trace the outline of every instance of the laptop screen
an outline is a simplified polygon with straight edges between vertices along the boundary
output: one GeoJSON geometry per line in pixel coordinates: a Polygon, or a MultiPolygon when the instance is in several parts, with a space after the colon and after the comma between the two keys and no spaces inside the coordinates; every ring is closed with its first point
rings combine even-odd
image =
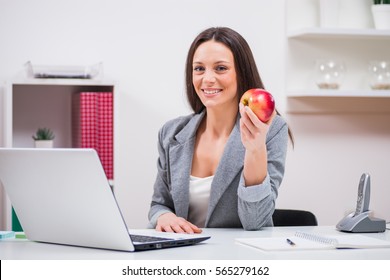
{"type": "Polygon", "coordinates": [[[53,243],[120,250],[133,251],[134,247],[130,239],[126,225],[108,182],[96,151],[92,149],[40,149],[32,148],[10,149],[0,148],[0,178],[26,234],[30,240],[53,243]]]}

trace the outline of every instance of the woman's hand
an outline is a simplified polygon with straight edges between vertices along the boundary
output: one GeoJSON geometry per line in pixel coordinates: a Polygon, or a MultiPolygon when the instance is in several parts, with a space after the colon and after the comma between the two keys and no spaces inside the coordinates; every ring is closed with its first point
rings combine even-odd
{"type": "Polygon", "coordinates": [[[274,111],[269,121],[265,123],[259,120],[258,118],[250,108],[240,103],[239,108],[241,116],[240,122],[241,140],[246,150],[244,161],[244,168],[243,172],[245,181],[245,186],[251,186],[261,184],[267,176],[267,159],[266,136],[273,118],[276,114],[276,111],[274,111]]]}
{"type": "Polygon", "coordinates": [[[258,118],[250,108],[240,103],[239,108],[241,116],[240,123],[241,136],[242,142],[247,151],[254,151],[259,149],[265,146],[267,132],[274,116],[275,116],[276,112],[274,111],[269,121],[265,123],[259,120],[258,118]]]}
{"type": "Polygon", "coordinates": [[[189,233],[191,234],[196,233],[200,233],[203,231],[195,225],[189,222],[183,218],[179,217],[172,213],[165,213],[158,217],[156,228],[157,231],[167,232],[184,233],[189,233]]]}

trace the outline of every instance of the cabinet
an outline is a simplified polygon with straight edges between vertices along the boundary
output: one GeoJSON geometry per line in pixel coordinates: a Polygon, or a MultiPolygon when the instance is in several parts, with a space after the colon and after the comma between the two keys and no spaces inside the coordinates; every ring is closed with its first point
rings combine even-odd
{"type": "Polygon", "coordinates": [[[369,78],[368,65],[371,60],[390,60],[390,31],[370,29],[329,29],[313,27],[311,28],[303,28],[287,31],[286,70],[286,92],[288,99],[289,111],[325,111],[329,112],[350,110],[359,112],[363,111],[390,112],[390,90],[372,90],[369,85],[369,78]],[[334,90],[328,89],[317,89],[315,71],[315,61],[319,59],[331,59],[342,61],[346,67],[345,76],[339,89],[334,90]],[[337,98],[337,101],[329,100],[329,98],[337,98]]]}
{"type": "MultiPolygon", "coordinates": [[[[55,134],[54,148],[69,148],[73,147],[74,125],[72,118],[74,107],[74,94],[82,92],[108,92],[113,93],[114,98],[115,87],[114,83],[102,80],[84,79],[46,79],[20,78],[8,84],[3,100],[4,104],[4,116],[3,138],[5,147],[33,147],[34,143],[32,136],[39,127],[47,127],[53,130],[55,134]]],[[[12,223],[15,223],[11,219],[11,206],[9,201],[6,201],[5,216],[1,217],[5,220],[6,227],[10,228],[12,223]]],[[[115,124],[113,123],[113,132],[115,132],[115,124]]],[[[115,119],[113,115],[111,119],[115,119]]]]}

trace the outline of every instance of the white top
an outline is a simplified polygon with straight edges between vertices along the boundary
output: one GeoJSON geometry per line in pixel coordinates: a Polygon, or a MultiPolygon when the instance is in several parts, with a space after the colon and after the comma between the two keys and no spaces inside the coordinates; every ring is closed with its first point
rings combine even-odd
{"type": "Polygon", "coordinates": [[[193,176],[190,176],[189,193],[189,207],[188,220],[192,223],[201,228],[205,226],[205,224],[207,213],[210,196],[211,184],[214,176],[204,177],[206,178],[201,178],[193,176]]]}

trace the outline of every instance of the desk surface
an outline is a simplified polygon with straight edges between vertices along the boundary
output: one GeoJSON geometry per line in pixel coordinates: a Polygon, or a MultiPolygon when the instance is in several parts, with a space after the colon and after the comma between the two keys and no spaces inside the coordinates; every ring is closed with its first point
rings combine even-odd
{"type": "MultiPolygon", "coordinates": [[[[174,259],[187,260],[202,260],[206,259],[211,260],[228,260],[278,259],[285,260],[290,259],[307,260],[311,259],[320,260],[346,259],[353,260],[358,259],[371,260],[390,260],[390,248],[376,249],[360,249],[326,250],[278,251],[273,252],[269,252],[236,243],[234,238],[273,237],[285,237],[293,235],[298,230],[327,235],[350,234],[338,232],[334,227],[326,226],[321,226],[317,227],[283,227],[265,228],[260,231],[245,231],[241,229],[204,229],[204,233],[212,237],[208,240],[197,245],[175,248],[138,252],[133,253],[58,245],[41,243],[25,240],[9,239],[0,241],[0,260],[22,259],[26,260],[33,259],[54,259],[59,260],[74,259],[111,259],[118,260],[122,259],[139,260],[154,260],[159,259],[170,260],[174,259]]],[[[388,230],[384,233],[379,233],[365,234],[373,237],[390,241],[390,231],[388,230]]]]}

